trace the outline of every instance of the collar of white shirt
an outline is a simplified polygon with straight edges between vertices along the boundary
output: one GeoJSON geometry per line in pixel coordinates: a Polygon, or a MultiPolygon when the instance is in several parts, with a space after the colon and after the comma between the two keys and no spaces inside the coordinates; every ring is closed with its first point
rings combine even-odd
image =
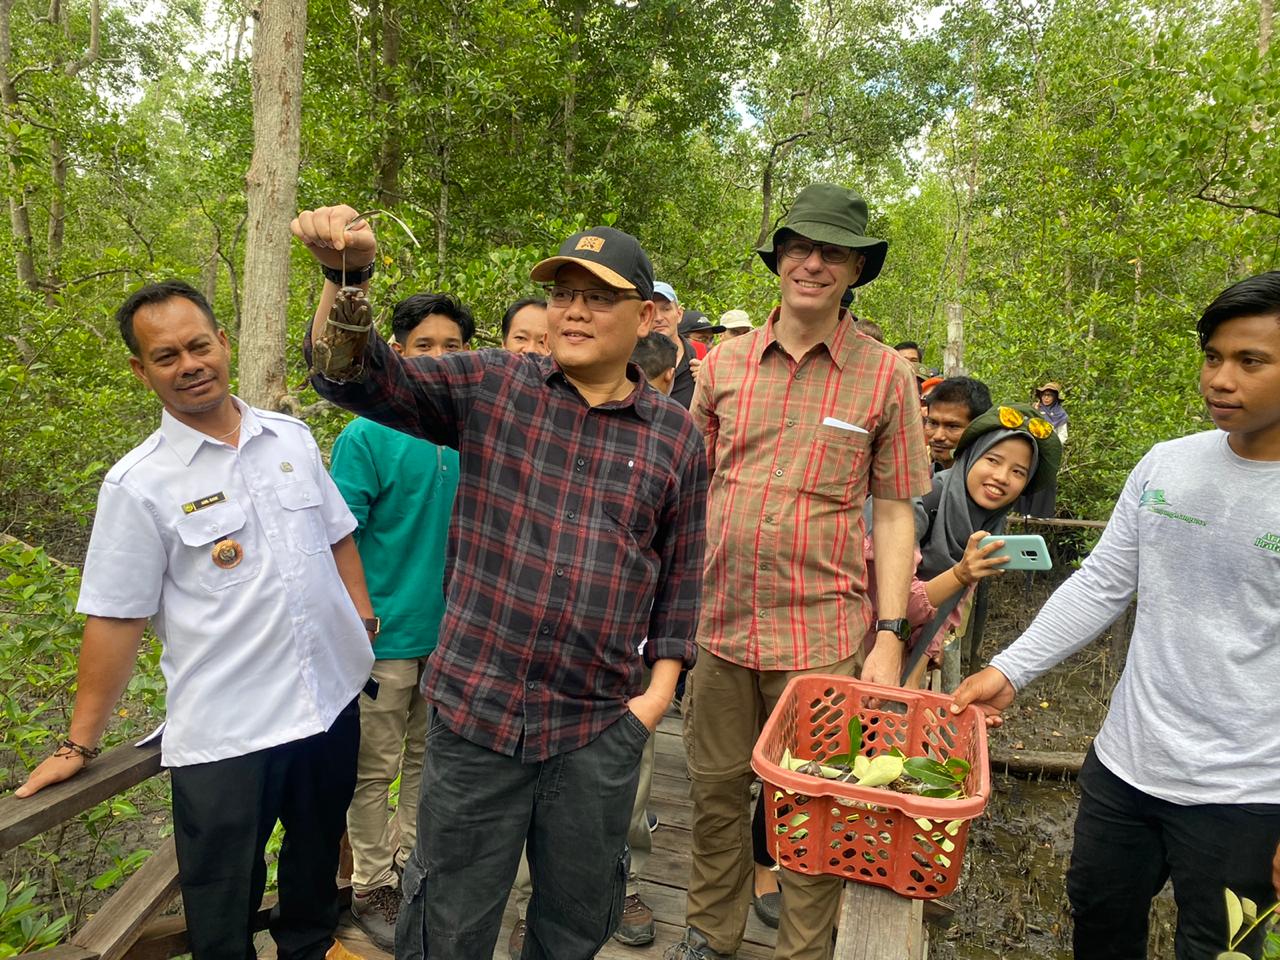
{"type": "MultiPolygon", "coordinates": [[[[222,443],[210,436],[189,426],[177,419],[166,408],[162,413],[160,430],[165,439],[185,465],[190,465],[197,451],[203,443],[222,443]]],[[[274,433],[269,424],[260,419],[252,407],[233,395],[232,399],[241,415],[242,419],[240,431],[243,438],[247,439],[257,436],[265,430],[274,433]]]]}

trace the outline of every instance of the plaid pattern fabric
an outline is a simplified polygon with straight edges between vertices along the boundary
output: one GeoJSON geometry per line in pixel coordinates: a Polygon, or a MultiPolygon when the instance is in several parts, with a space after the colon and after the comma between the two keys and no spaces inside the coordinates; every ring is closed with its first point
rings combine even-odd
{"type": "Polygon", "coordinates": [[[852,657],[872,620],[863,550],[865,497],[906,499],[926,493],[931,486],[916,385],[909,367],[892,350],[856,332],[847,319],[797,364],[773,337],[777,308],[755,333],[722,343],[708,355],[699,374],[692,412],[704,433],[710,466],[706,571],[698,643],[717,656],[755,670],[804,670],[852,657]],[[829,417],[862,430],[824,424],[829,417]]]}
{"type": "MultiPolygon", "coordinates": [[[[319,394],[369,419],[460,451],[460,477],[449,541],[446,612],[422,689],[452,730],[476,744],[532,763],[584,746],[622,715],[628,698],[640,692],[642,641],[644,662],[670,658],[692,665],[701,580],[707,475],[705,452],[687,411],[647,386],[637,368],[631,371],[640,384],[628,399],[591,408],[549,358],[487,350],[401,360],[377,337],[371,339],[362,381],[343,384],[312,376],[319,394]]],[[[415,589],[413,570],[405,570],[403,589],[415,589]]]]}

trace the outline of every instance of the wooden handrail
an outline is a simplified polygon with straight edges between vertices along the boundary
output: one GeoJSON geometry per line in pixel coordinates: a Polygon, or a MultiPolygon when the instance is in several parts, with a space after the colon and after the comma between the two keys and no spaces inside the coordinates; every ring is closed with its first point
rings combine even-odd
{"type": "Polygon", "coordinates": [[[112,749],[91,763],[84,771],[68,780],[46,788],[33,797],[20,799],[11,794],[0,798],[0,854],[160,772],[160,747],[157,741],[142,748],[124,744],[112,749]]]}
{"type": "Polygon", "coordinates": [[[1030,517],[1017,514],[1010,514],[1007,520],[1008,524],[1019,524],[1025,526],[1039,526],[1076,529],[1104,529],[1107,525],[1107,521],[1080,519],[1052,518],[1042,518],[1030,517]]]}

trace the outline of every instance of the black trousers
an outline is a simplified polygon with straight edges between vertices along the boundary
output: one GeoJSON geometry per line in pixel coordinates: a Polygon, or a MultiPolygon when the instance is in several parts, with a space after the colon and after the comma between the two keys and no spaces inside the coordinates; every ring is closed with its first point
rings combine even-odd
{"type": "Polygon", "coordinates": [[[177,861],[193,960],[255,960],[249,921],[260,905],[266,882],[265,847],[277,820],[285,826],[277,873],[279,901],[269,923],[281,960],[321,960],[332,944],[339,915],[336,881],[340,842],[354,788],[359,740],[358,701],[352,701],[325,733],[234,758],[170,769],[177,861]]]}
{"type": "Polygon", "coordinates": [[[402,904],[396,931],[397,960],[485,960],[492,957],[522,847],[527,846],[533,893],[527,909],[523,960],[588,960],[596,955],[620,923],[629,863],[626,840],[638,779],[640,758],[650,732],[629,711],[584,747],[539,762],[527,763],[471,743],[449,729],[433,709],[429,723],[416,848],[405,867],[402,904]]]}
{"type": "MultiPolygon", "coordinates": [[[[1184,806],[1161,800],[1139,791],[1109,771],[1090,748],[1079,777],[1082,798],[1078,812],[1067,889],[1074,919],[1074,950],[1077,960],[1146,960],[1150,901],[1171,878],[1178,914],[1175,944],[1176,960],[1210,960],[1226,949],[1227,921],[1223,890],[1225,886],[1265,908],[1275,899],[1271,883],[1271,860],[1280,836],[1280,804],[1213,804],[1184,806]]],[[[1262,940],[1260,932],[1239,948],[1256,957],[1262,940]]]]}

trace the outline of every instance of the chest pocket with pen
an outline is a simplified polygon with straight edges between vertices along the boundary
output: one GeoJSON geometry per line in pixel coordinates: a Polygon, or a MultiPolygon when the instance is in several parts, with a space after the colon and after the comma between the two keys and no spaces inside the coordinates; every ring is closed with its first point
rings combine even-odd
{"type": "Polygon", "coordinates": [[[215,592],[256,577],[261,567],[261,559],[245,540],[246,514],[240,505],[232,500],[205,507],[178,520],[176,526],[178,537],[187,549],[200,586],[207,591],[215,592]],[[225,549],[227,558],[219,563],[214,557],[215,546],[229,540],[225,549]]]}
{"type": "Polygon", "coordinates": [[[283,518],[292,546],[310,555],[319,554],[330,547],[322,513],[322,495],[317,484],[307,478],[276,486],[275,491],[283,512],[283,518]]]}
{"type": "Polygon", "coordinates": [[[851,502],[854,489],[865,476],[871,438],[868,433],[819,423],[813,429],[812,439],[806,448],[801,448],[794,468],[800,477],[797,486],[800,492],[846,504],[851,502]]]}

